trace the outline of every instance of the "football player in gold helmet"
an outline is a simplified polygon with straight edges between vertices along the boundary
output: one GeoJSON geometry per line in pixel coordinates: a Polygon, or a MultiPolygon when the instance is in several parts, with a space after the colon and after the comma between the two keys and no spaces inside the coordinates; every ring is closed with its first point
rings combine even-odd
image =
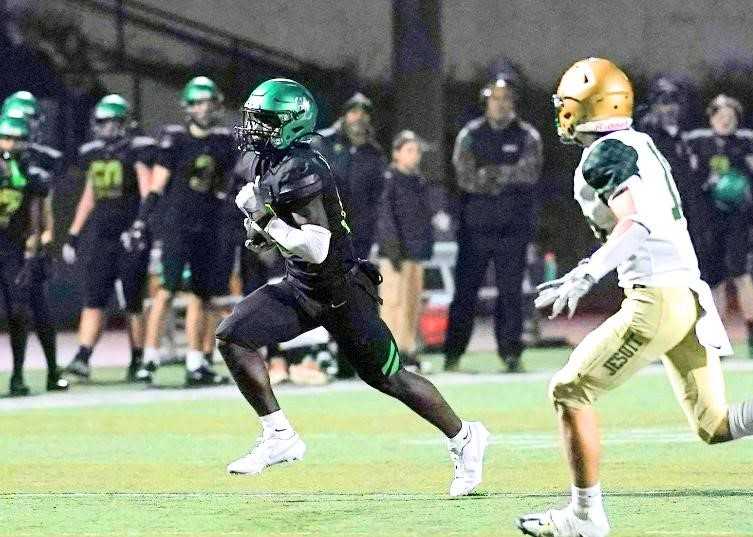
{"type": "Polygon", "coordinates": [[[567,364],[552,379],[549,392],[557,412],[573,478],[571,503],[566,507],[520,517],[518,524],[524,534],[540,537],[605,537],[610,529],[601,498],[599,478],[600,443],[596,415],[592,405],[599,396],[623,383],[643,366],[661,357],[676,395],[693,430],[708,444],[724,442],[753,434],[753,400],[727,406],[719,357],[733,352],[707,284],[701,279],[698,264],[669,166],[649,135],[632,130],[633,92],[629,79],[616,65],[606,59],[590,58],[575,63],[564,74],[554,97],[559,137],[566,143],[577,143],[585,147],[574,177],[574,194],[587,220],[604,245],[564,277],[539,286],[536,308],[552,307],[552,319],[568,308],[571,317],[578,303],[597,281],[616,269],[626,296],[619,311],[588,335],[573,352],[567,364]]]}

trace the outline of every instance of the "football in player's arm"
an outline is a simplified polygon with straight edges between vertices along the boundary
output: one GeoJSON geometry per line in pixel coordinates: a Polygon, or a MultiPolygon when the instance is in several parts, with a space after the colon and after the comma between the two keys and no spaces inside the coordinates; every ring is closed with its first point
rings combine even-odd
{"type": "Polygon", "coordinates": [[[239,136],[249,153],[247,177],[252,181],[237,194],[236,203],[246,216],[247,247],[258,251],[277,247],[285,258],[287,274],[279,284],[267,284],[246,297],[221,324],[216,332],[220,350],[243,396],[261,419],[261,439],[249,453],[227,466],[232,474],[258,474],[271,464],[302,459],[306,447],[284,414],[270,386],[269,376],[260,352],[263,347],[287,340],[322,325],[338,340],[344,354],[365,382],[402,402],[445,434],[457,471],[449,489],[452,496],[468,495],[481,481],[482,461],[488,434],[482,424],[461,421],[429,381],[404,369],[391,333],[379,316],[378,269],[369,263],[355,260],[347,218],[341,203],[335,179],[327,161],[309,146],[308,137],[314,130],[317,114],[315,101],[307,89],[290,79],[271,79],[256,88],[245,103],[239,136]]]}

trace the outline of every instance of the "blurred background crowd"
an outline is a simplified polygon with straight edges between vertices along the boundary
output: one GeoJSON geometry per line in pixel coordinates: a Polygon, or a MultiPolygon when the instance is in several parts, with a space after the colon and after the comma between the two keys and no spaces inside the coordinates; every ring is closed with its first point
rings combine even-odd
{"type": "MultiPolygon", "coordinates": [[[[67,378],[89,378],[92,352],[104,328],[128,329],[131,346],[127,378],[135,382],[151,380],[141,366],[144,348],[160,348],[161,361],[187,360],[187,385],[215,385],[228,380],[213,370],[213,326],[238,297],[281,275],[281,264],[273,252],[260,258],[243,248],[242,217],[231,202],[242,180],[235,165],[240,156],[231,134],[248,91],[265,78],[286,75],[310,87],[320,107],[319,135],[312,141],[334,167],[358,257],[378,259],[382,276],[383,316],[395,335],[403,361],[421,370],[421,352],[443,352],[445,371],[458,371],[479,313],[490,316],[502,371],[524,371],[526,346],[560,344],[540,338],[540,320],[527,297],[538,283],[573,265],[599,244],[587,226],[562,225],[575,220],[570,171],[580,155],[577,148],[560,146],[554,132],[550,82],[577,57],[612,52],[580,45],[548,62],[513,45],[479,57],[472,65],[455,55],[448,10],[469,20],[468,11],[438,2],[386,1],[388,20],[377,37],[353,37],[353,49],[380,37],[391,54],[388,77],[380,77],[376,66],[352,63],[363,56],[328,51],[335,61],[323,62],[310,53],[319,43],[297,43],[288,27],[289,46],[267,32],[302,23],[283,6],[276,12],[261,7],[244,15],[275,22],[272,29],[244,33],[214,26],[210,10],[195,3],[85,0],[34,2],[0,0],[1,98],[5,103],[0,129],[6,163],[24,152],[47,185],[40,210],[36,254],[47,268],[33,273],[28,311],[14,318],[17,280],[5,275],[3,298],[15,373],[11,393],[27,394],[21,373],[26,331],[37,331],[50,368],[48,389],[67,389],[67,378]],[[211,198],[217,217],[208,236],[166,204],[151,216],[162,221],[138,267],[115,268],[109,278],[93,260],[134,256],[120,245],[120,236],[138,217],[139,198],[147,197],[143,184],[164,181],[171,200],[190,200],[170,191],[169,176],[187,172],[176,163],[187,154],[201,183],[195,190],[211,198]],[[111,213],[97,214],[97,201],[117,196],[86,188],[106,183],[110,172],[100,162],[118,160],[134,176],[133,210],[113,224],[111,213]],[[171,225],[206,247],[200,259],[164,246],[171,225]],[[73,356],[56,356],[55,330],[78,330],[79,348],[73,356]],[[212,266],[214,281],[200,287],[190,264],[212,266]],[[448,57],[459,61],[457,72],[443,64],[448,57]],[[196,150],[190,144],[208,138],[215,141],[196,150]],[[18,122],[13,108],[23,108],[25,127],[18,122]],[[207,153],[217,165],[196,164],[207,153]]],[[[753,108],[753,65],[748,57],[721,43],[718,57],[691,65],[642,63],[640,51],[612,55],[633,78],[640,104],[635,128],[649,133],[672,168],[704,278],[714,289],[720,310],[738,312],[744,318],[753,351],[753,287],[750,258],[753,132],[747,129],[753,108]]],[[[268,353],[272,381],[318,384],[353,375],[326,334],[316,333],[268,353]]],[[[590,296],[585,311],[607,310],[618,295],[606,289],[590,296]]],[[[372,5],[353,24],[384,21],[384,11],[372,5]]],[[[215,2],[221,21],[233,17],[231,3],[215,2]]],[[[322,16],[345,16],[332,2],[322,2],[322,16]]],[[[648,47],[661,41],[658,30],[646,22],[648,47]]],[[[13,172],[7,164],[2,188],[11,188],[13,172]]],[[[11,267],[11,240],[0,256],[11,267]]],[[[481,1],[473,11],[501,9],[481,1]]],[[[537,16],[514,1],[523,18],[537,16]]]]}

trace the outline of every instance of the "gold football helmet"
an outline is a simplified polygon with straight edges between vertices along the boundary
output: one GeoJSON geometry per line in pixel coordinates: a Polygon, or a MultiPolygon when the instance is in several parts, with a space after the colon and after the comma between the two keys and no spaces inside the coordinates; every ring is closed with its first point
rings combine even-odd
{"type": "Polygon", "coordinates": [[[627,76],[611,61],[600,58],[588,58],[575,63],[563,74],[553,99],[556,115],[556,126],[559,137],[565,143],[576,143],[578,133],[599,133],[629,128],[632,124],[634,97],[632,86],[627,76]]]}

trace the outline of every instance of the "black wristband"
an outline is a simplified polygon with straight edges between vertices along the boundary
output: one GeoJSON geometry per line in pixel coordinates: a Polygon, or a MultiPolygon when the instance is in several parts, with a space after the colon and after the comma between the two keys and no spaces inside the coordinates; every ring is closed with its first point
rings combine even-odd
{"type": "Polygon", "coordinates": [[[68,244],[75,249],[76,247],[77,249],[79,239],[78,235],[73,234],[69,232],[66,242],[68,244]]]}

